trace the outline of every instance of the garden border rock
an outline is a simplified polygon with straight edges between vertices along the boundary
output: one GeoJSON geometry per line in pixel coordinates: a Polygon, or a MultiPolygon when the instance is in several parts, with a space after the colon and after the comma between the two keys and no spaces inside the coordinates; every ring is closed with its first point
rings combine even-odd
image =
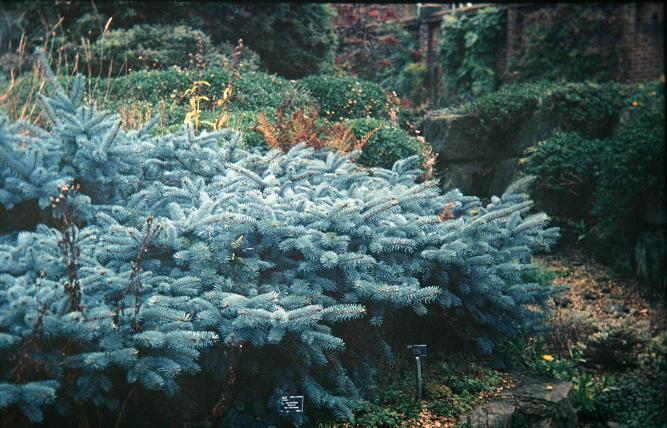
{"type": "Polygon", "coordinates": [[[571,382],[555,380],[529,373],[513,373],[513,377],[517,380],[517,386],[498,395],[459,417],[456,425],[472,428],[507,428],[521,426],[548,428],[574,428],[578,426],[577,414],[573,404],[573,386],[571,382]]]}

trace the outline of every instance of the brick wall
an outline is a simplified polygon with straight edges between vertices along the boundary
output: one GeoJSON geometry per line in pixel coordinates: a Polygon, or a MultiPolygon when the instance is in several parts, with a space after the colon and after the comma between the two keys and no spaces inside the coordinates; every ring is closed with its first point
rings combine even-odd
{"type": "MultiPolygon", "coordinates": [[[[609,3],[601,6],[607,8],[609,15],[622,20],[622,37],[618,42],[623,48],[617,73],[617,81],[642,81],[659,79],[664,73],[664,5],[658,2],[609,3]]],[[[471,7],[453,8],[451,3],[423,3],[421,7],[423,14],[421,20],[418,14],[417,4],[405,4],[361,5],[379,11],[390,9],[396,11],[396,17],[408,30],[417,34],[425,61],[431,60],[429,65],[431,80],[438,80],[437,75],[443,71],[438,69],[440,38],[440,26],[444,15],[454,10],[466,13],[474,13],[477,9],[493,4],[476,4],[471,7]]],[[[516,58],[524,39],[524,29],[530,21],[544,19],[544,9],[552,6],[548,4],[530,3],[495,5],[505,10],[506,16],[505,44],[501,50],[496,53],[496,68],[501,79],[506,82],[512,80],[512,76],[508,74],[508,68],[516,58]]]]}
{"type": "MultiPolygon", "coordinates": [[[[620,17],[622,21],[622,38],[619,42],[623,48],[617,73],[617,81],[638,81],[655,80],[664,74],[664,4],[656,2],[639,2],[635,3],[619,3],[608,5],[610,16],[620,17]]],[[[530,3],[498,5],[505,9],[506,19],[505,43],[503,49],[496,53],[496,67],[502,80],[510,81],[512,77],[507,71],[508,67],[516,58],[524,39],[524,29],[527,22],[544,19],[543,9],[550,7],[548,4],[530,3]]],[[[419,29],[421,45],[426,48],[429,35],[427,22],[423,22],[419,29]]],[[[431,44],[436,51],[432,53],[436,56],[440,41],[438,32],[431,31],[431,44]]],[[[476,8],[470,8],[473,13],[476,8]]]]}
{"type": "Polygon", "coordinates": [[[620,80],[635,81],[654,80],[664,74],[664,3],[640,3],[623,4],[623,47],[625,51],[623,58],[623,63],[619,75],[620,80]]]}

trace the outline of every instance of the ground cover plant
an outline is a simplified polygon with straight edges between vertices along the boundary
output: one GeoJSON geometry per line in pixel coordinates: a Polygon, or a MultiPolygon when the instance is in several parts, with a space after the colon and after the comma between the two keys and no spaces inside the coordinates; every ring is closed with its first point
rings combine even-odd
{"type": "Polygon", "coordinates": [[[32,421],[42,421],[45,411],[68,414],[83,404],[118,410],[121,398],[114,392],[127,383],[172,395],[178,393],[180,379],[204,369],[214,375],[224,394],[218,405],[226,424],[260,425],[277,418],[277,396],[304,392],[311,408],[349,420],[371,386],[378,354],[391,352],[376,326],[407,311],[423,315],[428,309],[462,328],[461,341],[472,341],[482,352],[491,352],[497,342],[526,326],[539,330],[547,313],[546,299],[554,290],[523,281],[523,272],[532,269],[531,253],[552,243],[557,230],[545,228],[545,214],[526,215],[532,203],[515,187],[486,205],[455,190],[441,196],[433,181],[415,182],[422,172],[414,167],[414,157],[396,162],[392,169],[360,169],[348,156],[296,146],[286,153],[245,151],[238,143],[238,134],[232,130],[195,134],[190,126],[168,135],[150,136],[149,127],[125,133],[117,117],[79,103],[85,85],[79,76],[68,96],[44,65],[54,93],[41,101],[51,124],[46,129],[2,118],[2,181],[1,202],[5,209],[35,199],[42,210],[50,210],[53,220],[30,231],[10,230],[3,238],[0,263],[2,287],[1,320],[3,354],[14,356],[3,363],[2,404],[13,418],[19,412],[32,421]],[[229,406],[232,397],[248,407],[229,406]]]}
{"type": "MultiPolygon", "coordinates": [[[[430,355],[423,363],[423,375],[426,380],[423,391],[423,400],[416,400],[414,365],[413,359],[401,353],[393,360],[382,365],[378,381],[378,400],[365,402],[357,413],[354,427],[383,428],[391,428],[405,426],[455,426],[457,416],[469,410],[477,403],[512,386],[511,378],[499,371],[484,367],[476,362],[478,358],[473,354],[454,353],[450,352],[430,355]]],[[[332,421],[319,423],[318,427],[323,428],[343,427],[343,424],[332,421]]]]}

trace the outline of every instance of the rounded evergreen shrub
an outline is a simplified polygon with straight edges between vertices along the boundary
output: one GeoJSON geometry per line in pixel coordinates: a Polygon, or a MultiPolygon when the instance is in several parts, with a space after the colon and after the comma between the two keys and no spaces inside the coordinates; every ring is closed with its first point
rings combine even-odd
{"type": "MultiPolygon", "coordinates": [[[[108,84],[108,97],[112,100],[120,100],[126,98],[130,93],[132,98],[136,98],[156,104],[162,101],[172,102],[178,105],[187,105],[189,99],[183,94],[196,81],[206,81],[211,85],[203,87],[202,94],[213,101],[221,98],[231,76],[231,71],[222,67],[210,67],[200,72],[181,70],[173,67],[166,70],[145,70],[134,72],[124,76],[101,82],[100,86],[104,87],[108,84]]],[[[242,71],[240,77],[234,84],[234,91],[229,106],[239,110],[249,111],[258,110],[264,108],[277,108],[284,98],[287,91],[293,86],[291,82],[278,76],[259,72],[250,71],[246,72],[242,71]]],[[[304,95],[298,95],[296,103],[307,103],[308,97],[304,95]]]]}
{"type": "Polygon", "coordinates": [[[127,29],[117,29],[109,31],[97,39],[92,45],[92,52],[100,69],[105,75],[107,70],[113,63],[113,70],[120,70],[127,65],[126,71],[148,69],[160,69],[175,66],[183,68],[202,68],[209,65],[221,65],[223,58],[219,51],[213,46],[209,36],[201,31],[182,25],[175,26],[165,25],[147,25],[143,24],[127,29]]]}
{"type": "Polygon", "coordinates": [[[389,114],[390,102],[383,88],[379,85],[365,80],[347,76],[342,77],[331,75],[317,75],[304,78],[299,82],[313,97],[319,104],[322,117],[335,120],[364,118],[387,119],[389,114]]]}
{"type": "Polygon", "coordinates": [[[408,135],[405,131],[399,128],[392,126],[389,122],[375,119],[356,119],[347,121],[344,124],[351,129],[357,138],[361,138],[370,132],[377,130],[363,147],[359,162],[363,165],[371,167],[378,167],[389,168],[398,160],[421,154],[421,145],[417,139],[408,135]]]}
{"type": "MultiPolygon", "coordinates": [[[[293,87],[293,83],[278,76],[259,72],[250,72],[242,74],[240,79],[235,84],[235,94],[230,102],[241,110],[256,110],[269,107],[276,108],[281,104],[288,90],[293,87]]],[[[307,102],[307,97],[302,96],[295,102],[300,103],[307,102]]],[[[221,89],[225,86],[217,86],[221,89]]]]}
{"type": "Polygon", "coordinates": [[[192,84],[196,78],[195,74],[172,67],[165,70],[141,70],[130,73],[124,76],[109,79],[104,81],[100,85],[108,88],[107,93],[108,98],[115,101],[126,100],[129,98],[141,100],[156,104],[162,101],[170,101],[173,94],[175,99],[186,91],[192,84]]]}

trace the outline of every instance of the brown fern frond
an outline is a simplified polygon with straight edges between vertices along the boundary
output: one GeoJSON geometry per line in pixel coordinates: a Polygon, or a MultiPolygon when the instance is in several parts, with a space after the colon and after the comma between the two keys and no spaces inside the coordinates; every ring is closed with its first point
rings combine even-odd
{"type": "MultiPolygon", "coordinates": [[[[297,111],[292,115],[291,124],[291,138],[299,140],[308,139],[307,131],[309,130],[308,127],[307,117],[301,111],[297,111]]],[[[298,144],[299,141],[295,142],[298,144]]]]}
{"type": "Polygon", "coordinates": [[[355,147],[355,150],[362,150],[363,148],[374,135],[381,130],[381,126],[376,128],[368,132],[360,138],[358,142],[355,147]]]}
{"type": "Polygon", "coordinates": [[[275,149],[282,149],[276,134],[276,130],[273,125],[269,122],[264,113],[260,112],[257,116],[257,128],[264,138],[268,146],[275,149]]]}
{"type": "Polygon", "coordinates": [[[329,131],[326,142],[326,146],[338,151],[345,153],[351,151],[354,146],[357,142],[357,140],[352,131],[348,128],[340,124],[334,124],[329,131]]]}
{"type": "Polygon", "coordinates": [[[440,222],[441,221],[446,221],[454,218],[453,210],[454,206],[454,204],[450,202],[444,205],[439,215],[440,222]]]}
{"type": "Polygon", "coordinates": [[[434,169],[438,154],[434,152],[430,146],[425,141],[423,137],[420,136],[416,138],[420,144],[420,151],[422,156],[424,160],[422,166],[425,172],[422,176],[422,180],[428,180],[433,178],[435,174],[435,169],[434,169]]]}

